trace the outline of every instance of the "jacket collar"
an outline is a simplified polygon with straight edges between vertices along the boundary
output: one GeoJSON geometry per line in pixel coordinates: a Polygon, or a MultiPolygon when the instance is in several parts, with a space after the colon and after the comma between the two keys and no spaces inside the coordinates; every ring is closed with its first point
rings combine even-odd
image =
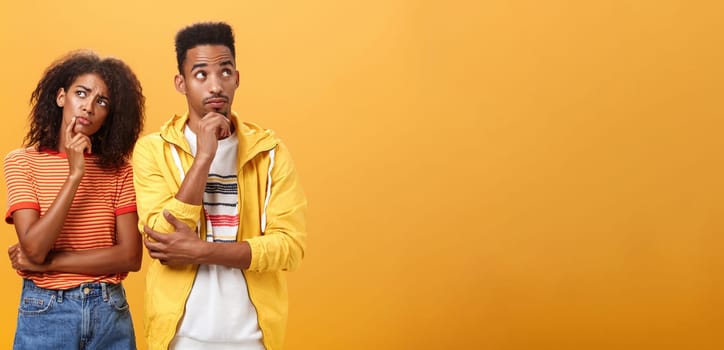
{"type": "MultiPolygon", "coordinates": [[[[253,123],[240,121],[238,114],[232,112],[230,118],[234,126],[239,139],[239,153],[241,164],[243,164],[254,157],[259,153],[273,149],[280,142],[273,131],[268,129],[264,129],[253,123]]],[[[174,145],[180,150],[190,155],[191,153],[190,148],[184,134],[184,130],[189,118],[188,112],[181,115],[175,115],[162,126],[160,131],[160,135],[162,139],[174,145]]]]}

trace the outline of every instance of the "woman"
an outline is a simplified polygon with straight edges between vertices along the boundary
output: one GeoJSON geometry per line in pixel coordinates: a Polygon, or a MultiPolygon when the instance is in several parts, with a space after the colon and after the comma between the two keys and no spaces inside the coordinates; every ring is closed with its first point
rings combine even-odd
{"type": "Polygon", "coordinates": [[[137,229],[137,218],[131,168],[128,158],[142,128],[145,102],[140,83],[129,67],[118,59],[98,57],[94,52],[82,51],[69,54],[49,67],[31,95],[30,129],[25,138],[25,148],[12,151],[6,156],[4,166],[9,206],[5,221],[14,225],[19,242],[8,250],[12,265],[24,279],[13,349],[136,349],[135,337],[131,318],[121,282],[129,272],[140,270],[142,256],[141,239],[137,229]]]}

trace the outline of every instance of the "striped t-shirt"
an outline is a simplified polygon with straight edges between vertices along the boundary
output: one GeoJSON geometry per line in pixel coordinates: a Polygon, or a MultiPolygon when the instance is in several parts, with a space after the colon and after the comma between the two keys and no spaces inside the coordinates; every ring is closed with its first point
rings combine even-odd
{"type": "MultiPolygon", "coordinates": [[[[117,171],[102,169],[96,164],[94,155],[85,155],[85,173],[77,190],[61,231],[52,250],[59,251],[74,251],[109,247],[114,245],[116,241],[115,224],[117,216],[136,211],[136,206],[131,164],[127,164],[117,171]]],[[[55,199],[69,173],[69,166],[66,154],[53,151],[39,151],[34,148],[13,150],[5,157],[4,170],[7,188],[8,209],[4,220],[9,224],[13,223],[12,215],[14,211],[22,209],[38,210],[41,217],[45,214],[55,199]]],[[[34,281],[36,285],[48,289],[63,289],[72,288],[86,282],[97,282],[120,283],[128,273],[109,274],[97,276],[73,273],[53,272],[28,272],[18,271],[20,276],[34,281]]]]}

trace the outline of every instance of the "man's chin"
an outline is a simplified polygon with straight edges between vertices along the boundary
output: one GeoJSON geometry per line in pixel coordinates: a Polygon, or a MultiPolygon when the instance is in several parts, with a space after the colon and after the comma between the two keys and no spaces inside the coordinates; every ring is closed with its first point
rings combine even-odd
{"type": "Polygon", "coordinates": [[[211,113],[212,112],[217,113],[223,115],[228,118],[229,115],[229,111],[224,109],[219,109],[214,108],[207,110],[207,113],[211,113]]]}

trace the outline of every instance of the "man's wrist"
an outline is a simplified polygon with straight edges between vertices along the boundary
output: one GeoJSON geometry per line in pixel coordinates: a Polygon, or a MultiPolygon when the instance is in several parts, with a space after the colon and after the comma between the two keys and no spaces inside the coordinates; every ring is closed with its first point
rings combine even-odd
{"type": "Polygon", "coordinates": [[[209,242],[201,240],[201,244],[199,246],[195,260],[196,264],[209,264],[209,258],[212,254],[213,242],[209,242]]]}
{"type": "Polygon", "coordinates": [[[195,164],[204,165],[210,165],[213,161],[215,154],[197,153],[194,159],[193,165],[197,165],[195,164]]]}

